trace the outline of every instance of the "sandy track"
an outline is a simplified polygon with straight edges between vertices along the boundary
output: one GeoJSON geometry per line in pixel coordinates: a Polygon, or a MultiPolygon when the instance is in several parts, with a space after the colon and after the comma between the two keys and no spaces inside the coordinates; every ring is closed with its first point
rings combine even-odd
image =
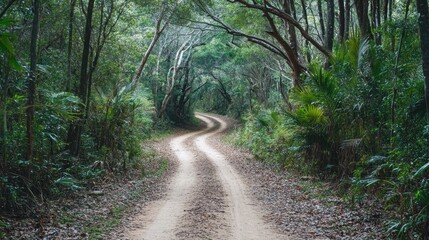
{"type": "Polygon", "coordinates": [[[228,126],[223,120],[214,116],[205,114],[197,114],[197,117],[208,125],[205,129],[176,137],[170,143],[170,147],[179,162],[179,166],[169,185],[167,196],[163,199],[153,202],[143,209],[140,215],[136,217],[132,225],[140,227],[136,229],[130,229],[126,234],[128,239],[270,239],[288,239],[288,237],[277,234],[262,218],[262,213],[247,195],[247,186],[238,174],[225,158],[223,154],[209,144],[208,139],[213,136],[222,133],[228,126]]]}
{"type": "Polygon", "coordinates": [[[218,130],[205,134],[195,139],[196,146],[213,162],[217,169],[227,195],[226,201],[229,206],[227,213],[232,232],[231,231],[230,239],[244,239],[248,240],[255,239],[287,239],[286,235],[282,237],[274,232],[262,219],[262,215],[250,198],[246,196],[247,187],[238,174],[226,160],[224,155],[208,144],[207,139],[226,130],[228,126],[222,119],[212,116],[202,114],[198,114],[197,118],[207,123],[215,121],[219,122],[221,125],[218,130]]]}
{"type": "MultiPolygon", "coordinates": [[[[199,131],[197,132],[190,133],[174,138],[170,143],[170,147],[179,161],[178,169],[176,173],[173,177],[169,186],[167,196],[163,199],[154,202],[150,204],[143,210],[141,215],[137,217],[135,223],[141,226],[141,228],[129,230],[127,238],[134,239],[154,239],[152,240],[174,239],[175,235],[176,225],[178,225],[178,220],[185,210],[189,201],[193,194],[192,187],[195,183],[196,179],[196,173],[193,165],[194,157],[193,153],[184,146],[184,141],[193,136],[199,134],[204,131],[199,131]]],[[[208,126],[208,128],[212,128],[212,126],[208,126]]]]}

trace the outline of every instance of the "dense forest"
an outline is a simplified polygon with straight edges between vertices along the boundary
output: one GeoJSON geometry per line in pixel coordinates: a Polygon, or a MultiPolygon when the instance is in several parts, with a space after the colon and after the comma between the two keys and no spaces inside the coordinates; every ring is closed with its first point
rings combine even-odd
{"type": "Polygon", "coordinates": [[[194,110],[228,115],[239,120],[242,126],[233,133],[236,142],[276,169],[316,176],[339,185],[352,205],[376,196],[391,213],[385,228],[394,239],[429,239],[429,122],[429,13],[427,0],[197,0],[0,0],[0,213],[10,216],[31,216],[36,206],[101,179],[107,174],[123,174],[129,169],[135,167],[141,157],[141,142],[166,129],[195,123],[194,110]]]}

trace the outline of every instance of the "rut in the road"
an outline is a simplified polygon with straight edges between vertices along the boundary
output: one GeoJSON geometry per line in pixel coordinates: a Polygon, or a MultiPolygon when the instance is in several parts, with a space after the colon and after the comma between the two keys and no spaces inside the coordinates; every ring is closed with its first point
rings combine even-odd
{"type": "Polygon", "coordinates": [[[213,236],[217,236],[218,239],[227,239],[229,236],[221,236],[220,234],[228,232],[229,227],[226,223],[224,214],[226,207],[224,199],[225,199],[225,192],[223,188],[222,183],[217,176],[217,169],[207,157],[196,148],[194,141],[200,137],[205,135],[210,131],[214,131],[220,127],[220,123],[213,123],[211,122],[207,124],[207,130],[202,133],[187,139],[186,144],[187,149],[191,149],[195,156],[194,165],[198,178],[194,188],[192,199],[190,199],[190,208],[185,210],[186,211],[181,218],[181,223],[178,227],[178,231],[176,235],[177,239],[213,239],[213,236]]]}
{"type": "Polygon", "coordinates": [[[207,127],[203,130],[179,136],[173,139],[170,145],[179,163],[178,169],[171,181],[168,192],[165,198],[148,205],[136,220],[142,228],[129,230],[128,238],[135,239],[287,239],[287,236],[281,236],[274,232],[269,225],[263,221],[261,212],[247,195],[247,187],[244,182],[222,153],[212,147],[209,141],[210,137],[222,133],[228,126],[223,120],[211,115],[197,114],[198,118],[207,124],[207,127]]]}

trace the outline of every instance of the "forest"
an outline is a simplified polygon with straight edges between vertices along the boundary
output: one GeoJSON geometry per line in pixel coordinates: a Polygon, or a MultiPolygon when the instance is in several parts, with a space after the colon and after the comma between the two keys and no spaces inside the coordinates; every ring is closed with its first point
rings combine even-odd
{"type": "Polygon", "coordinates": [[[351,205],[358,205],[370,198],[376,198],[390,214],[385,221],[385,230],[392,239],[429,239],[429,9],[427,0],[128,0],[0,0],[0,238],[4,237],[2,217],[33,217],[38,214],[37,208],[52,199],[63,198],[111,175],[120,176],[139,166],[139,161],[143,156],[142,143],[174,128],[197,124],[194,111],[226,115],[239,121],[239,127],[231,133],[234,143],[249,151],[276,171],[289,171],[301,176],[313,176],[335,185],[351,205]]]}

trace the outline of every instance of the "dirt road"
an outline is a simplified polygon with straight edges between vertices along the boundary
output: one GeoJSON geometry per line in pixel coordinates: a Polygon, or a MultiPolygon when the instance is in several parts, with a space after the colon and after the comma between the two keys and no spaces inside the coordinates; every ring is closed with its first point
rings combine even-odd
{"type": "Polygon", "coordinates": [[[170,143],[170,147],[179,163],[178,169],[172,178],[165,198],[151,203],[143,209],[132,225],[137,227],[128,230],[126,234],[128,239],[256,239],[288,239],[288,236],[280,235],[267,223],[263,219],[263,210],[258,208],[248,194],[248,187],[243,179],[227,160],[224,154],[210,144],[210,138],[227,130],[227,123],[218,117],[204,114],[197,114],[197,118],[206,123],[206,127],[202,130],[185,134],[174,138],[170,143]]]}

